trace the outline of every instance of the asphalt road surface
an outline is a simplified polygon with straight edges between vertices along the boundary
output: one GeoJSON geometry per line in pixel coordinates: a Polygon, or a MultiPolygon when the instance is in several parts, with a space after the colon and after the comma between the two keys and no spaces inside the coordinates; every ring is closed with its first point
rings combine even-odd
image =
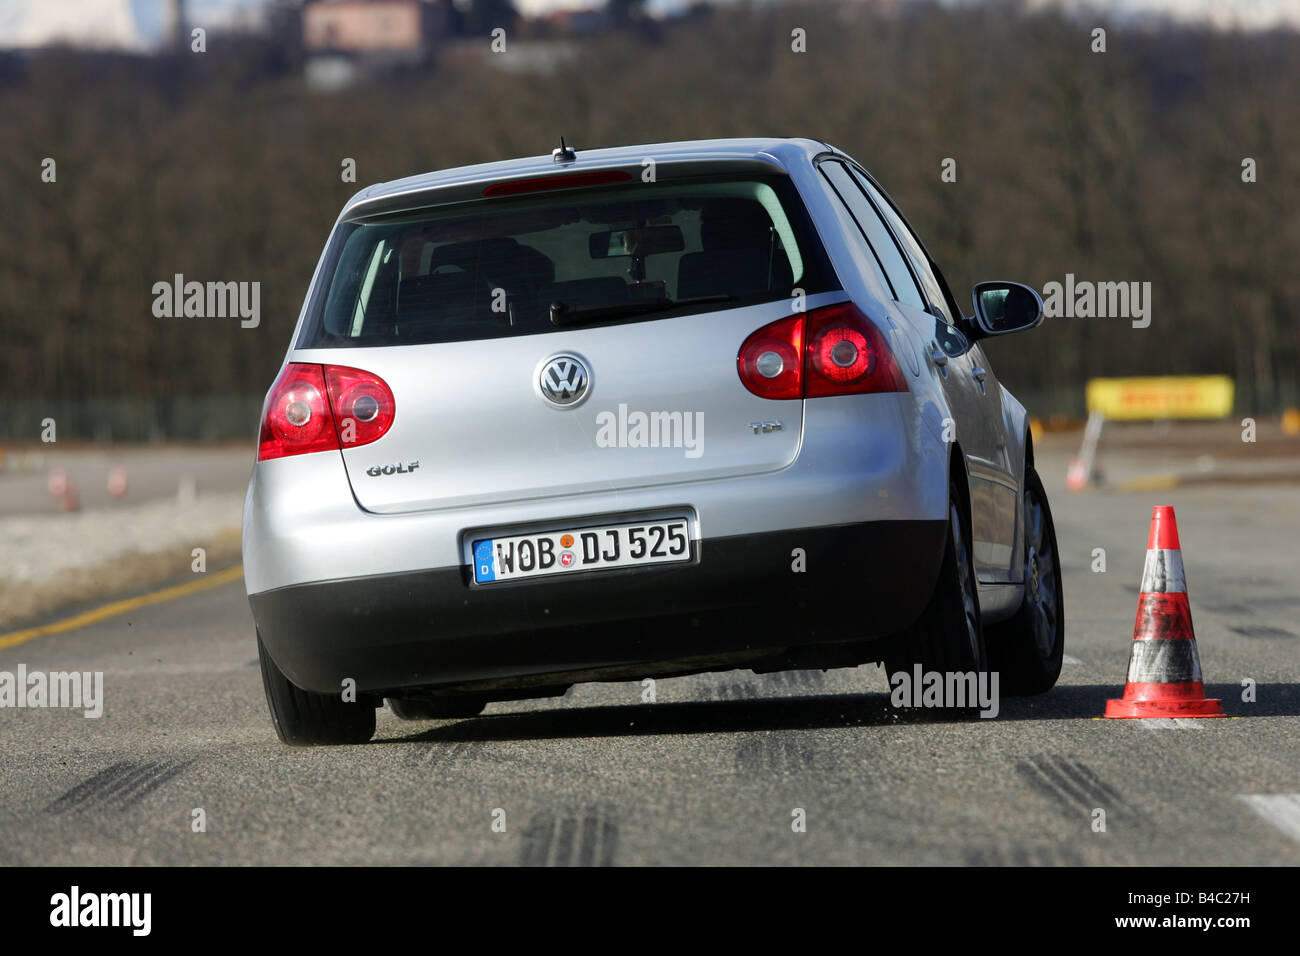
{"type": "Polygon", "coordinates": [[[375,741],[365,746],[300,750],[279,745],[266,714],[247,603],[238,581],[0,650],[0,669],[104,671],[106,687],[102,719],[67,710],[0,710],[0,864],[1300,864],[1300,590],[1296,586],[1300,485],[1201,486],[1144,494],[1065,492],[1063,457],[1043,461],[1056,514],[1066,576],[1067,660],[1059,686],[1043,697],[1006,700],[994,720],[890,710],[884,673],[877,667],[759,676],[743,671],[659,681],[656,703],[642,703],[639,683],[577,686],[565,699],[492,704],[480,719],[407,723],[382,709],[375,741]],[[1151,505],[1175,505],[1203,669],[1209,689],[1236,719],[1170,722],[1096,720],[1124,682],[1151,505]],[[1105,550],[1106,572],[1092,570],[1097,548],[1105,550]],[[1255,702],[1241,700],[1246,679],[1255,682],[1255,702]],[[806,815],[806,833],[791,829],[798,809],[806,815]],[[193,832],[197,808],[202,808],[207,832],[193,832]],[[1105,832],[1094,830],[1097,809],[1105,810],[1105,832]]]}

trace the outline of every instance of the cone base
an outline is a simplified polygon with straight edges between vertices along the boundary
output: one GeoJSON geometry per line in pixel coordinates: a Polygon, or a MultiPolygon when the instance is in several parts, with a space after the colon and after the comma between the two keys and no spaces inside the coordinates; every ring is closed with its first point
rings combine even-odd
{"type": "Polygon", "coordinates": [[[1204,718],[1226,717],[1218,699],[1188,699],[1169,698],[1165,699],[1130,700],[1114,699],[1108,700],[1104,715],[1107,718],[1169,718],[1173,717],[1204,718]]]}

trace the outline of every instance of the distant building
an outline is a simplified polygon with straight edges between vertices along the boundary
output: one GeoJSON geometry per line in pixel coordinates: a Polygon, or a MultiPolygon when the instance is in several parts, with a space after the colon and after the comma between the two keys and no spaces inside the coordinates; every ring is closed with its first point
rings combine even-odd
{"type": "Polygon", "coordinates": [[[421,63],[431,59],[434,49],[454,32],[454,15],[451,0],[308,0],[301,9],[302,43],[306,58],[305,73],[309,84],[318,89],[334,89],[350,85],[362,74],[397,65],[421,63]]]}
{"type": "Polygon", "coordinates": [[[418,58],[423,53],[427,42],[422,23],[424,5],[415,0],[339,0],[335,2],[312,3],[302,8],[303,48],[309,52],[345,53],[359,55],[382,54],[396,55],[411,54],[418,58]]]}
{"type": "Polygon", "coordinates": [[[537,19],[554,34],[572,36],[595,35],[609,31],[613,24],[613,19],[608,8],[560,8],[541,15],[537,19]]]}

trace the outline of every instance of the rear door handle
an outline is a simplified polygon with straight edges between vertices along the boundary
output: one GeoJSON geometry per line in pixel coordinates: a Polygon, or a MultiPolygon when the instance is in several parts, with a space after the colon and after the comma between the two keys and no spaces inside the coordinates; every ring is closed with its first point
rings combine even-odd
{"type": "Polygon", "coordinates": [[[934,366],[939,369],[942,377],[947,378],[947,369],[948,357],[943,351],[939,349],[936,343],[932,342],[928,352],[928,356],[934,366]]]}

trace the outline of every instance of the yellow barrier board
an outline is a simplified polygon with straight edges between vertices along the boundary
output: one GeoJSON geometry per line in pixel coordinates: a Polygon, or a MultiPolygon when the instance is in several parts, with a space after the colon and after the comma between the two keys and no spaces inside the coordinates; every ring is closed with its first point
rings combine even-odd
{"type": "Polygon", "coordinates": [[[1120,420],[1199,419],[1221,419],[1233,414],[1234,381],[1226,376],[1166,376],[1161,377],[1107,378],[1091,379],[1086,386],[1086,403],[1089,411],[1100,411],[1107,419],[1120,420]]]}

